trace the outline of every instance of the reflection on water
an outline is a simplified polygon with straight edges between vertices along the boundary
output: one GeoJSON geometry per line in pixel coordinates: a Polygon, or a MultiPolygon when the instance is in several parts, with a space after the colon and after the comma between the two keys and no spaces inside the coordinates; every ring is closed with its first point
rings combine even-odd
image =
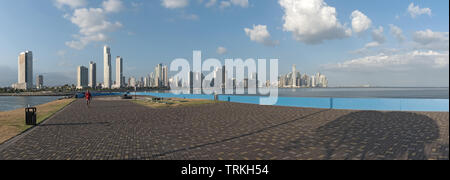
{"type": "Polygon", "coordinates": [[[25,108],[27,105],[34,106],[47,103],[58,99],[62,97],[52,96],[32,96],[28,97],[14,96],[0,96],[0,111],[7,111],[16,109],[21,108],[25,108]]]}

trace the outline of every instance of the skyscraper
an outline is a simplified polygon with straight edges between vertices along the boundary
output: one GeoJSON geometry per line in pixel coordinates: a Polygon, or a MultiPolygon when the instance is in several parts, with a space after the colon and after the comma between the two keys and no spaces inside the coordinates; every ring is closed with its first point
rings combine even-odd
{"type": "Polygon", "coordinates": [[[292,87],[297,87],[297,75],[296,70],[296,66],[295,63],[292,67],[292,87]]]}
{"type": "Polygon", "coordinates": [[[77,89],[82,89],[88,86],[88,68],[87,68],[83,66],[79,66],[77,69],[77,89]]]}
{"type": "Polygon", "coordinates": [[[89,67],[89,82],[88,86],[92,88],[96,88],[97,81],[95,80],[97,80],[96,75],[97,77],[96,67],[96,63],[95,63],[92,61],[91,60],[89,67]]]}
{"type": "Polygon", "coordinates": [[[43,87],[43,83],[44,79],[43,81],[43,75],[38,75],[36,81],[36,88],[38,89],[42,89],[43,87]]]}
{"type": "Polygon", "coordinates": [[[118,88],[119,89],[123,87],[124,82],[122,82],[123,76],[123,58],[119,56],[117,56],[116,59],[116,81],[115,88],[118,88]]]}
{"type": "Polygon", "coordinates": [[[158,64],[155,68],[155,82],[157,88],[158,86],[158,88],[162,86],[162,64],[158,64]]]}
{"type": "Polygon", "coordinates": [[[13,88],[18,89],[22,89],[26,90],[27,89],[31,89],[33,86],[33,58],[32,51],[27,51],[20,53],[20,54],[18,58],[18,83],[13,85],[13,88]]]}
{"type": "Polygon", "coordinates": [[[104,46],[104,85],[103,89],[104,88],[110,89],[111,87],[112,82],[111,77],[111,56],[110,47],[108,46],[104,46]]]}
{"type": "Polygon", "coordinates": [[[129,82],[129,87],[136,87],[137,83],[136,85],[136,78],[134,77],[130,77],[129,82]]]}
{"type": "Polygon", "coordinates": [[[223,92],[221,93],[225,94],[226,83],[227,79],[226,66],[224,66],[226,65],[222,66],[222,86],[223,92]]]}
{"type": "Polygon", "coordinates": [[[162,82],[163,80],[163,85],[164,87],[168,87],[169,85],[168,70],[168,66],[164,65],[166,66],[163,66],[163,72],[162,77],[163,75],[163,79],[162,82]]]}

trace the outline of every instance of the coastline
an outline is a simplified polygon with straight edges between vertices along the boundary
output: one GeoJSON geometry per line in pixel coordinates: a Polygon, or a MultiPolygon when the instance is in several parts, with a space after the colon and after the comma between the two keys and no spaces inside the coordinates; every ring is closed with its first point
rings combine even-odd
{"type": "Polygon", "coordinates": [[[448,159],[448,112],[390,112],[324,109],[271,106],[265,106],[227,102],[194,106],[183,106],[175,108],[152,108],[124,100],[109,97],[94,100],[92,106],[83,113],[79,113],[81,109],[86,109],[84,100],[79,99],[47,121],[0,151],[0,159],[35,159],[58,160],[68,159],[81,160],[193,160],[308,160],[357,159],[374,160],[409,159],[413,160],[436,159],[448,159]],[[37,147],[51,150],[49,151],[36,151],[37,147]],[[83,149],[83,151],[72,151],[76,149],[83,149]],[[115,153],[111,154],[111,148],[115,153]]]}
{"type": "MultiPolygon", "coordinates": [[[[0,111],[0,144],[7,141],[9,139],[22,133],[32,127],[32,126],[25,125],[25,118],[24,120],[25,114],[23,108],[18,108],[18,109],[7,111],[0,111]]],[[[37,122],[38,124],[44,121],[54,115],[54,114],[70,104],[76,100],[74,99],[60,99],[36,106],[38,111],[37,112],[37,122]]]]}
{"type": "Polygon", "coordinates": [[[75,94],[73,93],[50,93],[34,92],[26,92],[22,93],[0,93],[0,96],[72,96],[75,94]]]}

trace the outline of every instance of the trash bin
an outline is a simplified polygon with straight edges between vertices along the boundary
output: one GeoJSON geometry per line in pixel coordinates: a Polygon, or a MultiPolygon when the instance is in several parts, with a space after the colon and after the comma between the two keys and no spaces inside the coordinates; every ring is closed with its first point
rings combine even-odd
{"type": "Polygon", "coordinates": [[[36,122],[36,113],[37,109],[34,107],[27,107],[26,109],[25,107],[26,121],[26,125],[34,125],[38,124],[36,122]]]}

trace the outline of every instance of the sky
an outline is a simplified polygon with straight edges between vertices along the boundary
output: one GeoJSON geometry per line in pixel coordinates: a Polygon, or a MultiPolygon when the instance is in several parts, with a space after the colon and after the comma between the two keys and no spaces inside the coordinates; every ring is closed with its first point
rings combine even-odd
{"type": "Polygon", "coordinates": [[[449,1],[445,0],[382,0],[372,1],[350,0],[176,0],[32,0],[0,1],[0,86],[9,86],[17,81],[17,58],[20,52],[28,50],[33,51],[34,61],[34,73],[44,75],[46,85],[76,84],[76,67],[82,65],[88,67],[90,60],[97,63],[97,78],[100,83],[103,79],[103,56],[102,47],[107,44],[111,47],[112,57],[122,56],[124,60],[124,74],[127,78],[131,76],[140,77],[151,73],[157,63],[170,64],[175,58],[185,58],[191,61],[193,49],[202,51],[203,58],[217,58],[221,60],[228,58],[279,59],[279,74],[288,73],[294,63],[301,73],[314,74],[319,71],[327,76],[330,86],[357,86],[361,85],[415,87],[449,87],[449,1]]]}

